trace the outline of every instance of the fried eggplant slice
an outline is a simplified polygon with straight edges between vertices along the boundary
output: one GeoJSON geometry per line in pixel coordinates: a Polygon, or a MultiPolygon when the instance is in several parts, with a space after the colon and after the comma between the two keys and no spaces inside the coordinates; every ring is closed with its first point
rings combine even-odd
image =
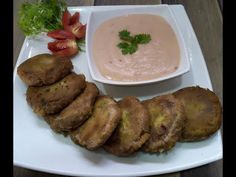
{"type": "Polygon", "coordinates": [[[144,145],[142,148],[145,152],[152,152],[150,153],[158,152],[162,152],[170,150],[176,143],[179,140],[185,119],[184,107],[183,106],[173,95],[169,94],[170,95],[165,95],[157,97],[151,98],[153,99],[142,101],[143,105],[147,108],[151,118],[150,119],[150,123],[151,135],[149,139],[144,145]]]}
{"type": "Polygon", "coordinates": [[[31,86],[38,86],[49,85],[54,83],[60,80],[70,73],[73,68],[73,67],[72,63],[70,59],[66,59],[60,58],[56,56],[48,54],[40,54],[28,59],[18,66],[17,71],[18,74],[21,79],[26,85],[31,86]]]}
{"type": "Polygon", "coordinates": [[[222,110],[221,105],[219,99],[216,94],[208,89],[205,89],[198,86],[194,87],[187,87],[179,90],[174,93],[174,96],[178,99],[183,103],[186,114],[186,120],[182,134],[181,139],[181,141],[199,141],[205,139],[214,133],[220,128],[222,119],[222,110]]]}
{"type": "Polygon", "coordinates": [[[135,152],[147,141],[150,136],[149,129],[149,115],[147,110],[136,97],[131,96],[127,96],[122,99],[122,100],[118,102],[119,106],[121,109],[122,115],[121,120],[115,131],[112,135],[104,145],[104,149],[108,152],[118,156],[127,156],[134,153],[135,152]]]}
{"type": "Polygon", "coordinates": [[[107,96],[98,96],[97,100],[95,102],[94,109],[91,117],[76,130],[71,133],[71,139],[77,144],[83,146],[88,149],[91,150],[97,149],[105,143],[115,129],[119,122],[121,117],[121,113],[120,109],[118,105],[111,97],[107,96]]]}
{"type": "Polygon", "coordinates": [[[32,108],[34,112],[40,116],[44,116],[50,114],[55,114],[59,112],[69,104],[82,92],[86,85],[85,79],[85,75],[78,75],[74,73],[71,73],[58,82],[48,86],[36,87],[31,87],[33,86],[28,87],[26,94],[26,97],[27,101],[32,108]]]}
{"type": "Polygon", "coordinates": [[[52,117],[51,120],[50,125],[52,129],[59,133],[68,132],[73,130],[79,127],[87,118],[91,116],[95,100],[99,93],[99,91],[95,84],[87,82],[86,87],[82,93],[71,103],[65,108],[57,115],[52,117]]]}

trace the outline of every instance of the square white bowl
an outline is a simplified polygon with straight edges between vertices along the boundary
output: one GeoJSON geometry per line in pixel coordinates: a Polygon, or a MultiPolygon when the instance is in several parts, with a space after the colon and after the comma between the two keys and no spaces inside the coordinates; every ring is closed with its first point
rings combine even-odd
{"type": "Polygon", "coordinates": [[[183,38],[182,34],[176,22],[176,20],[168,5],[155,5],[150,7],[132,7],[123,9],[109,10],[103,10],[99,11],[91,12],[87,23],[86,42],[86,51],[88,60],[88,64],[91,76],[94,80],[102,83],[116,85],[135,85],[148,84],[166,80],[182,75],[190,70],[190,64],[188,55],[186,47],[183,38]],[[92,47],[93,37],[96,30],[102,23],[110,19],[121,16],[127,15],[129,14],[148,14],[157,15],[162,17],[169,23],[173,30],[177,38],[178,43],[180,48],[180,63],[178,69],[174,72],[164,76],[154,79],[139,81],[121,81],[111,80],[106,78],[101,74],[94,61],[92,53],[92,47]]]}

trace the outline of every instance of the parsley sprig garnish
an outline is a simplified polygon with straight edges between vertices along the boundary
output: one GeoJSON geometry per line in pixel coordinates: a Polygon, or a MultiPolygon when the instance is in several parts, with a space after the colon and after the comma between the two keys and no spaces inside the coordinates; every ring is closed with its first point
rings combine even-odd
{"type": "Polygon", "coordinates": [[[132,54],[136,52],[138,48],[138,44],[146,44],[150,42],[151,38],[150,34],[139,34],[132,36],[131,36],[129,31],[125,30],[123,30],[119,32],[119,36],[122,41],[116,46],[120,48],[123,55],[130,54],[132,54]]]}

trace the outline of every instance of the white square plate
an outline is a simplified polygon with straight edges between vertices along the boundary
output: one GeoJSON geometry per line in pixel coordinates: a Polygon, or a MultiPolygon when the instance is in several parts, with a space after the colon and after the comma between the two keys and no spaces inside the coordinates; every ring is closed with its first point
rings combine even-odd
{"type": "MultiPolygon", "coordinates": [[[[89,151],[74,144],[71,140],[53,132],[42,118],[36,116],[27,104],[25,95],[26,87],[15,72],[18,65],[28,58],[37,54],[48,52],[47,45],[49,38],[42,36],[37,38],[26,38],[22,47],[14,72],[14,165],[36,170],[52,173],[75,176],[141,176],[168,173],[191,168],[209,163],[218,160],[222,158],[222,141],[220,131],[219,131],[206,140],[200,142],[186,143],[179,143],[170,151],[166,154],[151,154],[139,152],[136,156],[126,157],[121,158],[107,153],[102,150],[94,151],[89,151]]],[[[95,82],[102,93],[110,95],[117,99],[129,95],[137,96],[141,100],[149,98],[174,91],[184,87],[198,85],[212,90],[212,86],[209,77],[206,65],[196,37],[189,20],[183,7],[179,5],[174,5],[169,7],[175,16],[180,29],[184,35],[184,39],[187,47],[191,68],[189,72],[181,76],[162,82],[150,85],[129,87],[106,85],[93,81],[90,75],[87,61],[86,54],[82,53],[74,57],[72,60],[75,72],[85,74],[87,80],[95,82]]],[[[127,8],[131,6],[100,6],[96,7],[93,6],[89,7],[72,7],[68,9],[72,12],[79,11],[81,12],[82,23],[86,23],[89,15],[91,11],[99,11],[108,9],[127,8]]]]}
{"type": "Polygon", "coordinates": [[[157,6],[132,6],[129,8],[124,8],[112,9],[101,11],[94,11],[90,14],[87,25],[86,42],[86,47],[89,70],[92,77],[95,80],[102,83],[116,85],[137,85],[148,84],[162,81],[179,76],[189,71],[190,69],[189,56],[188,58],[186,46],[184,41],[183,36],[176,21],[176,17],[173,14],[168,5],[159,5],[157,6]],[[94,33],[99,26],[104,22],[110,19],[120,16],[125,16],[129,14],[151,14],[160,16],[164,18],[173,30],[176,36],[180,49],[180,64],[177,70],[167,75],[153,79],[148,80],[136,81],[119,81],[108,79],[101,74],[94,61],[92,53],[92,44],[94,33]]]}

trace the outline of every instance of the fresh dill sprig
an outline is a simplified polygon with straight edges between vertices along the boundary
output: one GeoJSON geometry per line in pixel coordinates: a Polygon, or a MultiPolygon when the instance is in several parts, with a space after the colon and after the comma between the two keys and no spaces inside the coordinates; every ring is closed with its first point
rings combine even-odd
{"type": "Polygon", "coordinates": [[[26,36],[35,35],[36,35],[42,32],[46,32],[51,31],[57,29],[61,29],[62,27],[61,19],[63,12],[66,8],[66,4],[65,0],[38,0],[37,2],[29,3],[31,2],[26,2],[21,5],[19,12],[19,19],[18,23],[20,28],[24,33],[26,36]]]}

